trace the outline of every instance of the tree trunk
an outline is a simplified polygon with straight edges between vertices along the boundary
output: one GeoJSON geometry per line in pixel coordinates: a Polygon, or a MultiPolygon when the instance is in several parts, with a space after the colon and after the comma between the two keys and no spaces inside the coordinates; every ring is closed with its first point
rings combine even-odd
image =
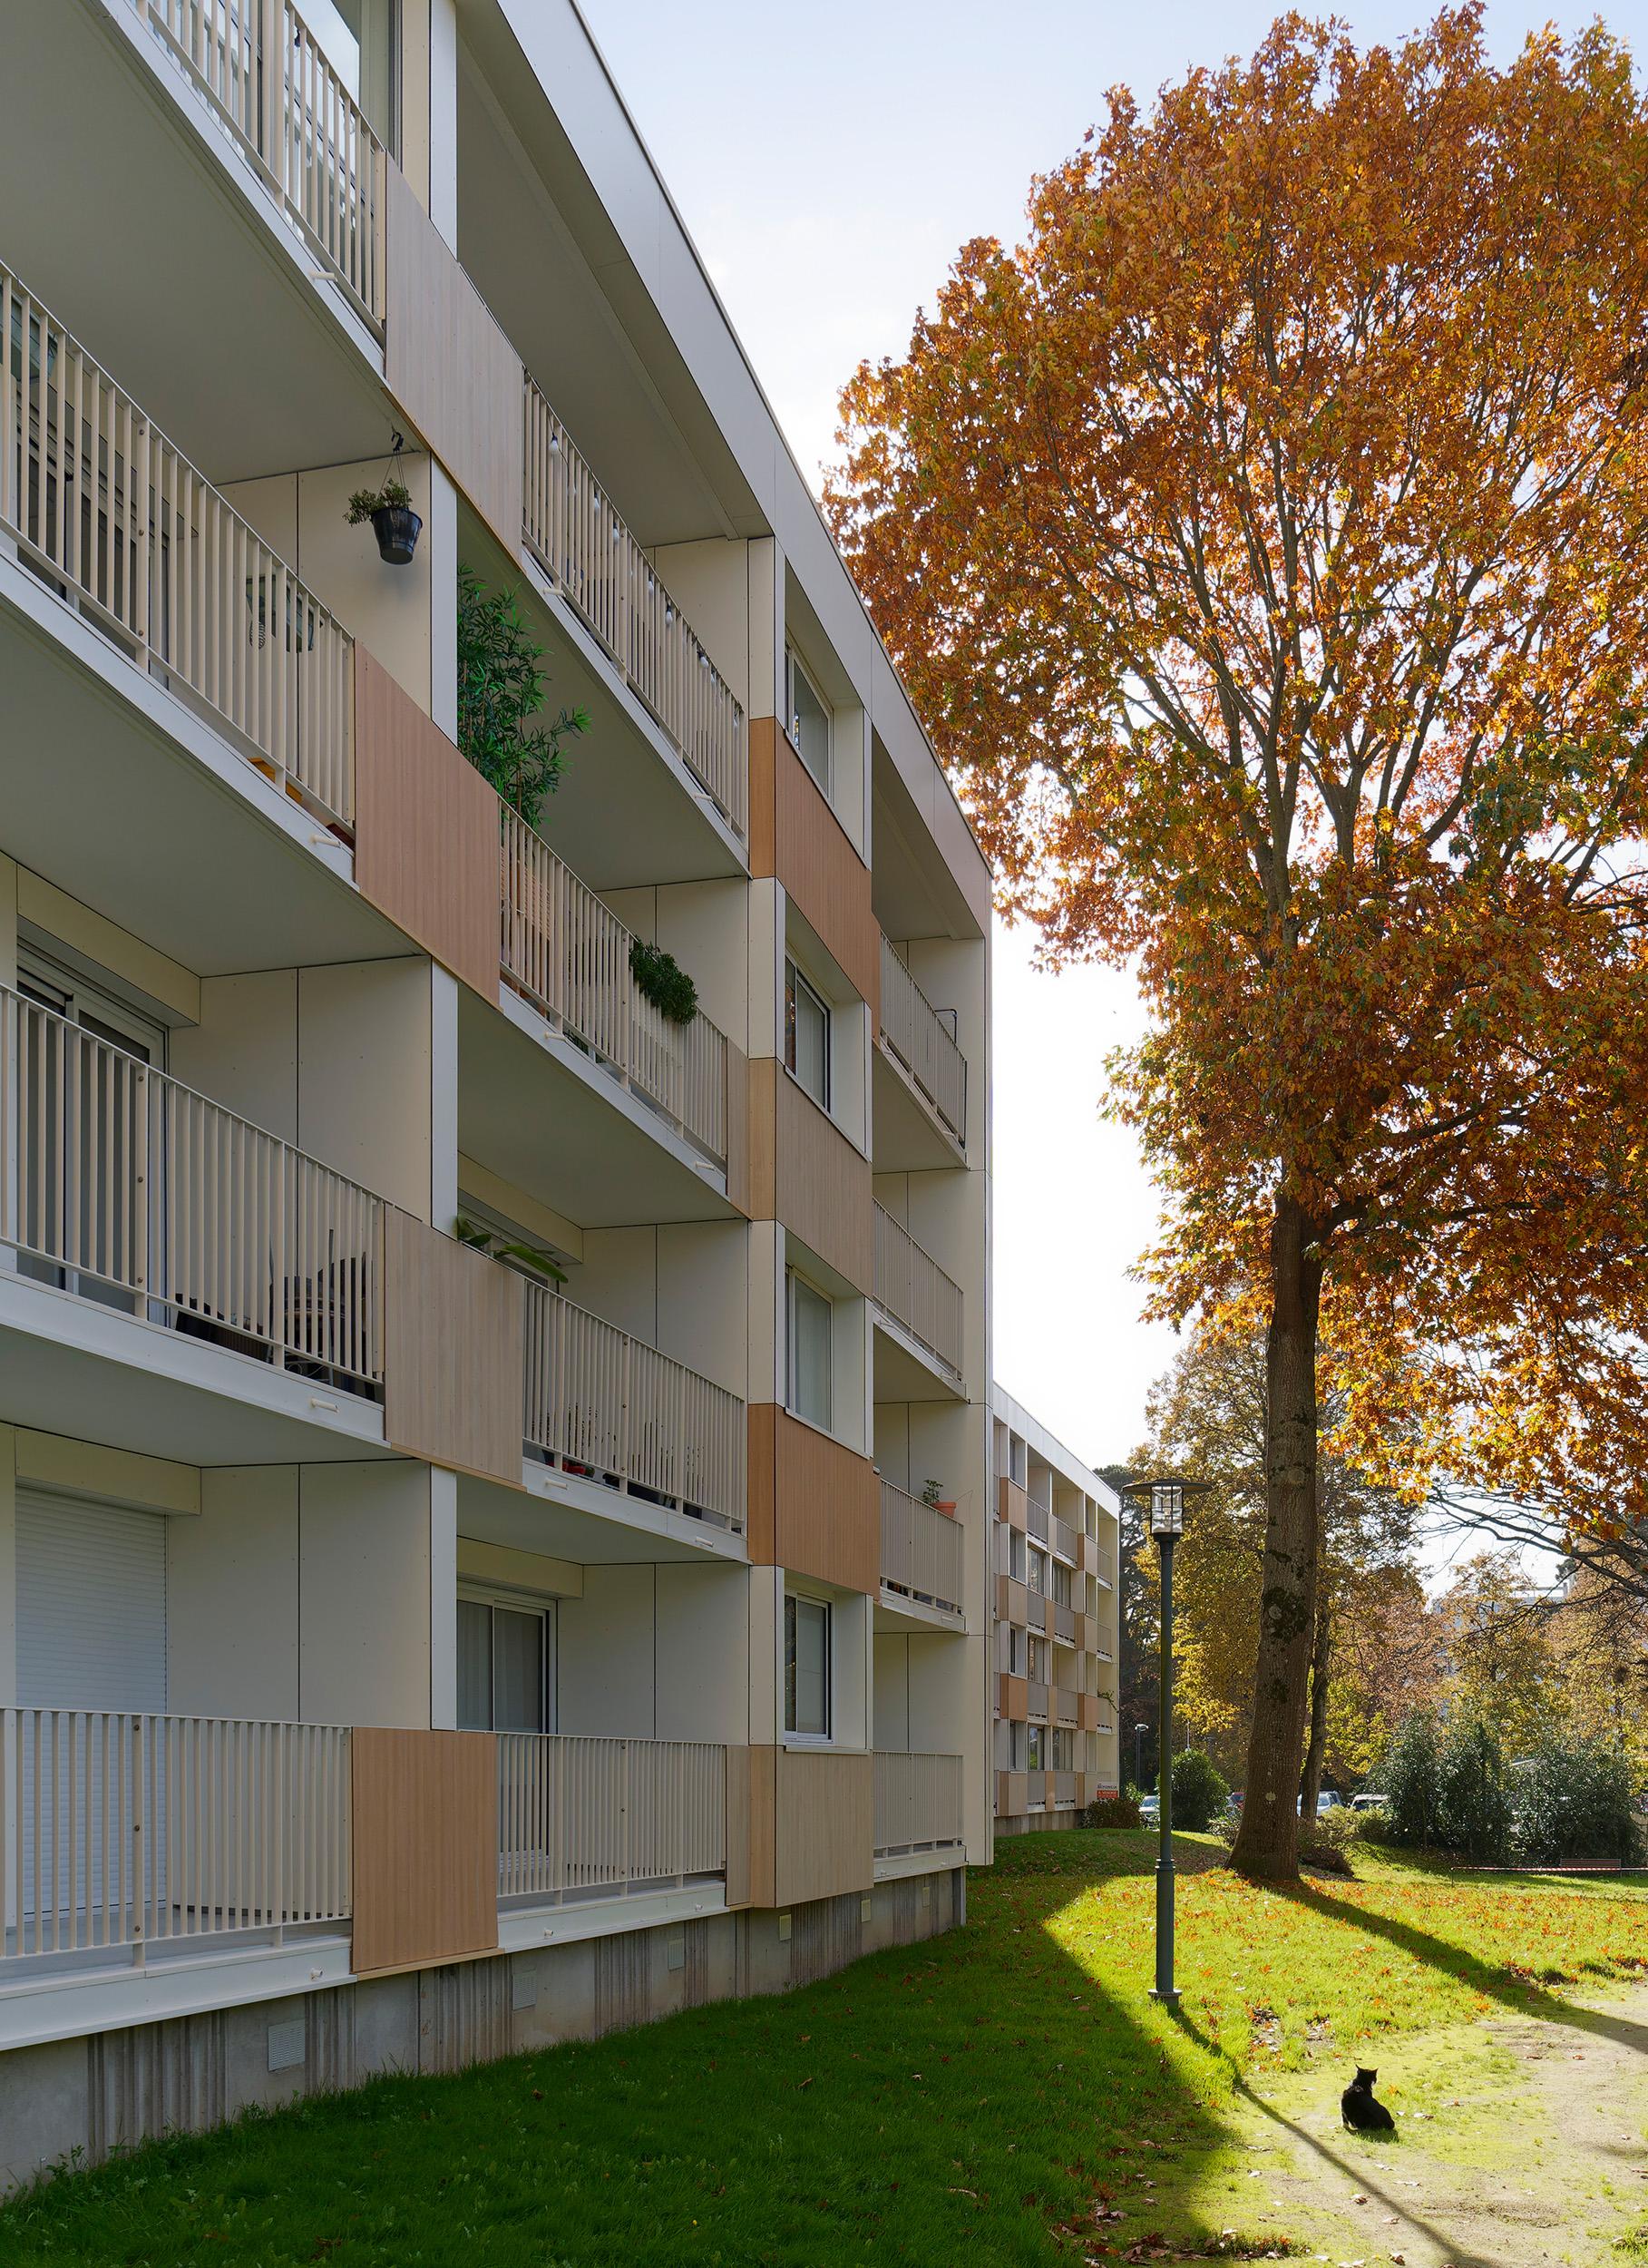
{"type": "Polygon", "coordinates": [[[1328,1601],[1319,1596],[1315,1621],[1315,1635],[1311,1665],[1311,1691],[1309,1733],[1300,1791],[1300,1815],[1302,1828],[1307,1832],[1316,1817],[1323,1772],[1331,1645],[1331,1617],[1328,1601]]]}
{"type": "Polygon", "coordinates": [[[1277,1199],[1271,1236],[1271,1317],[1267,1337],[1265,1451],[1267,1517],[1253,1719],[1242,1821],[1232,1855],[1233,1867],[1255,1880],[1296,1881],[1298,1877],[1297,1803],[1315,1623],[1319,1523],[1316,1482],[1318,1419],[1315,1367],[1321,1269],[1313,1224],[1290,1195],[1277,1199]]]}

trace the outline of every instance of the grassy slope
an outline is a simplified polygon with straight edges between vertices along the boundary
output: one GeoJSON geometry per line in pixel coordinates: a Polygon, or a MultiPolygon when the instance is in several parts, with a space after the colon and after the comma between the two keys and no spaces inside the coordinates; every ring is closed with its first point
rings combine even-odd
{"type": "MultiPolygon", "coordinates": [[[[1030,2263],[1071,2258],[1059,2232],[1080,2226],[1084,2250],[1123,2249],[1147,2229],[1199,2245],[1225,2227],[1243,2144],[1234,2091],[1251,2063],[1321,2075],[1333,2094],[1351,2061],[1399,2062],[1385,2035],[1465,2022],[1492,2008],[1532,2016],[1554,2010],[1549,1981],[1625,1973],[1648,1961],[1648,1894],[1617,1884],[1470,1880],[1377,1863],[1365,1880],[1279,1895],[1253,1890],[1211,1866],[1216,1853],[1185,1837],[1180,1892],[1182,2028],[1146,2001],[1153,1898],[1145,1835],[1041,1837],[1006,1845],[994,1872],[972,1877],[970,1928],[780,1999],[698,2010],[645,2030],[437,2080],[396,2080],[207,2137],[151,2147],[115,2165],[47,2186],[0,2213],[0,2258],[11,2268],[81,2263],[237,2268],[325,2260],[336,2268],[710,2267],[829,2268],[850,2262],[1030,2263]],[[1094,2224],[1095,2199],[1126,2217],[1094,2224]]],[[[1260,2218],[1238,2235],[1264,2242],[1260,2218]]]]}

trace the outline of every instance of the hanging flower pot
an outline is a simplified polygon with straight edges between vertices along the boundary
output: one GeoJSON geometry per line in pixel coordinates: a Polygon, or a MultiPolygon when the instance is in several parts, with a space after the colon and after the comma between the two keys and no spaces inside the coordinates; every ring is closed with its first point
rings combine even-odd
{"type": "Polygon", "coordinates": [[[421,518],[407,503],[384,503],[370,514],[381,559],[390,565],[406,565],[413,562],[422,524],[421,518]]]}

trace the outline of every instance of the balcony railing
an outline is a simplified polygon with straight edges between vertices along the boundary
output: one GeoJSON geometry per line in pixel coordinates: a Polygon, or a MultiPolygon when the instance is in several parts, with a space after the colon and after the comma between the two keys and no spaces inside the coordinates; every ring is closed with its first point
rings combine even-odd
{"type": "Polygon", "coordinates": [[[1077,1531],[1055,1514],[1050,1522],[1050,1543],[1055,1555],[1062,1558],[1074,1567],[1079,1556],[1079,1539],[1077,1531]]]}
{"type": "Polygon", "coordinates": [[[874,1294],[877,1303],[891,1315],[959,1382],[961,1376],[963,1344],[963,1297],[961,1288],[893,1217],[877,1204],[874,1208],[874,1294]]]}
{"type": "Polygon", "coordinates": [[[726,1750],[714,1744],[501,1733],[498,1736],[499,1899],[547,1903],[656,1889],[725,1874],[727,1852],[726,1750]]]}
{"type": "Polygon", "coordinates": [[[564,1471],[741,1532],[746,1520],[746,1415],[743,1401],[680,1364],[538,1285],[526,1287],[524,1435],[528,1450],[564,1471]]]}
{"type": "Polygon", "coordinates": [[[880,1022],[882,1041],[957,1145],[964,1150],[966,1140],[966,1059],[885,935],[881,949],[880,1022]]]}
{"type": "Polygon", "coordinates": [[[747,754],[743,711],[625,523],[534,382],[526,380],[524,542],[547,577],[601,642],[627,682],[671,738],[689,771],[740,837],[747,831],[747,754]]]}
{"type": "Polygon", "coordinates": [[[686,1026],[671,1023],[639,992],[629,966],[633,935],[513,811],[502,808],[502,966],[506,981],[547,1019],[715,1161],[725,1167],[727,1158],[728,1042],[718,1028],[699,1013],[686,1026]]]}
{"type": "Polygon", "coordinates": [[[874,1762],[874,1853],[878,1859],[961,1846],[963,1840],[963,1759],[959,1755],[877,1751],[874,1762]]]}
{"type": "Polygon", "coordinates": [[[881,1568],[883,1587],[896,1593],[958,1615],[962,1613],[963,1531],[960,1523],[884,1479],[881,1481],[882,1554],[881,1568]]]}
{"type": "Polygon", "coordinates": [[[0,522],[34,571],[157,679],[232,731],[257,767],[328,822],[345,830],[353,823],[353,663],[351,639],[281,561],[37,301],[0,268],[0,522]]]}
{"type": "Polygon", "coordinates": [[[1031,1539],[1044,1544],[1049,1542],[1051,1516],[1048,1507],[1030,1496],[1027,1499],[1026,1514],[1027,1531],[1031,1539]]]}
{"type": "Polygon", "coordinates": [[[137,11],[180,63],[248,157],[269,192],[297,225],[307,241],[375,326],[385,315],[386,154],[350,93],[290,0],[132,0],[137,11]]]}
{"type": "Polygon", "coordinates": [[[383,1384],[383,1203],[372,1194],[97,1036],[11,991],[0,987],[0,1242],[21,1255],[20,1270],[88,1297],[354,1392],[374,1394],[383,1384]]]}
{"type": "Polygon", "coordinates": [[[142,1948],[223,1931],[268,1931],[346,1920],[351,1911],[350,1735],[347,1728],[66,1708],[0,1709],[0,1948],[8,1958],[81,1954],[102,1949],[142,1948]]]}

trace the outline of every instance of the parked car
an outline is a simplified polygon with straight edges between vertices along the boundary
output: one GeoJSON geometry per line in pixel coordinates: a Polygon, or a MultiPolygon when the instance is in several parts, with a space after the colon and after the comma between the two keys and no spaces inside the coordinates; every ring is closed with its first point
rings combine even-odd
{"type": "Polygon", "coordinates": [[[1342,1799],[1337,1791],[1324,1789],[1319,1792],[1317,1806],[1318,1816],[1331,1809],[1342,1807],[1342,1799]]]}
{"type": "Polygon", "coordinates": [[[1143,1796],[1140,1800],[1139,1807],[1141,1821],[1146,1823],[1154,1824],[1160,1823],[1160,1797],[1153,1794],[1143,1796]]]}
{"type": "Polygon", "coordinates": [[[1351,1800],[1351,1808],[1359,1813],[1383,1808],[1384,1801],[1382,1794],[1376,1791],[1368,1790],[1356,1794],[1351,1800]]]}

